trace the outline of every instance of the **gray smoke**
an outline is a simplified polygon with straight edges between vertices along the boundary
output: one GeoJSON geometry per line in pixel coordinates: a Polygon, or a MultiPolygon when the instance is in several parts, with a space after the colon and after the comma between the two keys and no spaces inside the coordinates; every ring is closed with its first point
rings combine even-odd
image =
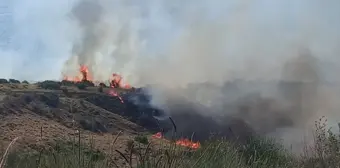
{"type": "Polygon", "coordinates": [[[82,33],[79,43],[74,44],[69,63],[65,65],[64,73],[72,73],[65,69],[71,69],[81,64],[88,64],[96,80],[107,80],[113,72],[121,73],[128,82],[137,87],[152,84],[153,105],[164,110],[173,117],[179,129],[187,135],[193,131],[204,140],[211,131],[227,132],[232,125],[237,125],[235,129],[245,125],[244,129],[239,129],[236,134],[252,131],[262,135],[283,138],[287,144],[300,145],[304,137],[311,138],[310,134],[315,120],[324,115],[334,119],[330,124],[337,123],[337,117],[339,94],[338,80],[335,72],[340,69],[339,58],[340,35],[337,31],[340,27],[339,12],[339,2],[330,0],[321,2],[313,0],[286,1],[271,1],[267,0],[247,1],[222,0],[206,1],[157,1],[147,0],[142,3],[131,1],[90,1],[80,0],[73,8],[71,14],[82,33]]]}

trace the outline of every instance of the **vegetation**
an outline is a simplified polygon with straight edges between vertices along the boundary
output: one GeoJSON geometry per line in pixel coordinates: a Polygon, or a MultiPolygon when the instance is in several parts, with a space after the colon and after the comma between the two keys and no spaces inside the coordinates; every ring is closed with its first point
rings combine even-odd
{"type": "Polygon", "coordinates": [[[5,79],[1,78],[0,80],[0,84],[5,84],[9,83],[7,79],[5,79]]]}
{"type": "Polygon", "coordinates": [[[88,86],[84,83],[82,82],[80,82],[76,84],[77,88],[80,90],[85,90],[88,86]]]}
{"type": "Polygon", "coordinates": [[[9,83],[18,84],[22,83],[18,80],[14,79],[13,79],[9,79],[9,83]]]}
{"type": "Polygon", "coordinates": [[[55,90],[59,90],[61,87],[61,82],[53,81],[49,80],[45,80],[47,81],[39,82],[38,85],[39,87],[44,89],[55,90]]]}
{"type": "Polygon", "coordinates": [[[139,135],[141,136],[136,136],[134,140],[140,143],[144,144],[148,144],[149,143],[148,138],[144,135],[139,135]]]}
{"type": "Polygon", "coordinates": [[[63,86],[74,86],[75,84],[75,82],[66,80],[62,80],[61,83],[63,86]]]}
{"type": "MultiPolygon", "coordinates": [[[[139,142],[137,146],[134,141],[128,141],[127,146],[130,151],[127,155],[118,150],[114,150],[125,162],[127,167],[146,168],[212,168],[216,167],[229,168],[296,168],[294,167],[305,168],[313,167],[322,168],[334,168],[339,166],[340,160],[340,137],[326,129],[322,119],[316,123],[316,130],[315,145],[310,147],[312,152],[303,156],[294,156],[284,149],[281,145],[270,139],[255,137],[243,146],[238,146],[222,139],[202,143],[202,147],[196,151],[179,147],[173,144],[165,144],[160,148],[156,150],[152,148],[146,136],[137,136],[134,140],[139,142]],[[141,147],[141,142],[148,144],[141,147]]],[[[5,167],[10,168],[14,167],[27,168],[40,167],[63,168],[87,168],[100,167],[104,168],[115,167],[119,167],[110,155],[102,153],[94,149],[91,144],[87,145],[81,143],[81,138],[73,142],[66,143],[60,142],[52,148],[35,153],[26,153],[19,151],[12,151],[8,156],[1,159],[7,161],[5,167]]],[[[0,168],[3,168],[0,164],[0,168]]]]}

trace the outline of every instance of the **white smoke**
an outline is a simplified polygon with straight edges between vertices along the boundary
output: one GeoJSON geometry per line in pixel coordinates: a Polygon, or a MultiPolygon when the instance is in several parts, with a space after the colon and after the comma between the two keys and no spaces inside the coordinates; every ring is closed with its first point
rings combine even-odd
{"type": "MultiPolygon", "coordinates": [[[[61,0],[53,2],[38,0],[30,1],[14,0],[7,3],[11,10],[12,39],[10,44],[0,51],[2,62],[0,76],[35,80],[60,78],[61,74],[72,75],[78,73],[79,64],[88,64],[95,80],[108,80],[113,72],[122,74],[125,80],[135,86],[142,86],[148,84],[157,84],[164,92],[154,92],[154,104],[163,108],[172,97],[181,96],[209,107],[213,100],[226,99],[241,95],[223,95],[221,86],[227,81],[232,81],[236,79],[257,80],[295,80],[301,81],[306,73],[311,75],[306,78],[317,83],[301,93],[309,93],[301,97],[304,109],[294,123],[302,122],[302,127],[318,116],[325,115],[335,118],[336,123],[339,95],[338,88],[319,88],[319,82],[339,82],[336,72],[340,70],[339,58],[340,52],[340,17],[340,2],[335,0],[213,0],[209,1],[197,0],[180,1],[152,0],[135,1],[131,0],[100,0],[96,1],[80,0],[75,1],[61,0]],[[193,93],[174,88],[187,88],[191,83],[208,82],[215,84],[216,88],[199,88],[193,93]],[[301,49],[306,49],[315,59],[316,65],[302,57],[302,63],[295,57],[301,56],[301,49]],[[312,63],[311,68],[302,68],[312,63]]],[[[247,88],[241,93],[249,93],[256,90],[281,100],[276,89],[247,88]]],[[[278,133],[294,137],[293,132],[285,130],[278,133]]],[[[218,111],[224,108],[222,105],[214,108],[218,111]]],[[[284,104],[291,101],[283,100],[284,104]]],[[[289,117],[296,117],[290,113],[289,117]]]]}

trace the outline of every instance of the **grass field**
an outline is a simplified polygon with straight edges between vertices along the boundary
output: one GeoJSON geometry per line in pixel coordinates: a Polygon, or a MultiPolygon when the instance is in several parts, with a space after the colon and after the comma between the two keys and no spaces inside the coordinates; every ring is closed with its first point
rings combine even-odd
{"type": "Polygon", "coordinates": [[[129,150],[127,155],[122,152],[114,149],[114,143],[119,138],[119,134],[113,141],[111,151],[119,153],[120,158],[114,158],[108,153],[105,154],[92,148],[92,143],[88,144],[83,144],[79,134],[73,142],[58,142],[52,147],[33,153],[17,150],[9,150],[7,154],[4,150],[0,168],[34,168],[38,167],[51,168],[86,168],[99,167],[103,168],[116,167],[122,167],[114,163],[118,160],[124,160],[124,167],[147,168],[217,168],[221,167],[226,168],[265,168],[269,167],[278,168],[293,168],[297,167],[310,168],[314,167],[321,168],[334,168],[339,167],[340,163],[340,138],[325,128],[325,124],[316,121],[315,142],[314,146],[306,146],[310,152],[299,155],[294,155],[288,151],[281,145],[270,139],[255,137],[248,141],[247,145],[238,146],[222,139],[203,142],[202,147],[198,150],[185,149],[169,143],[162,144],[163,147],[154,150],[149,142],[145,137],[135,138],[135,141],[130,141],[126,144],[129,150]]]}

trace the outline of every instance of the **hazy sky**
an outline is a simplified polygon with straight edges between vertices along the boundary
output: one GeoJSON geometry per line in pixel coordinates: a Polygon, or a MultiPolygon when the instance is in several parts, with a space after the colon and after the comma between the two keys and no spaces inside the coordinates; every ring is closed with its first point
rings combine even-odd
{"type": "MultiPolygon", "coordinates": [[[[263,44],[278,43],[277,45],[287,45],[286,41],[292,41],[298,36],[307,41],[318,57],[325,58],[324,61],[333,62],[337,66],[340,59],[339,55],[340,51],[340,1],[336,0],[215,0],[208,1],[202,0],[135,0],[115,1],[101,0],[108,5],[104,7],[108,11],[107,18],[121,18],[121,22],[131,24],[129,32],[138,36],[138,43],[145,42],[146,48],[141,55],[161,56],[173,40],[180,36],[188,25],[196,22],[187,22],[197,19],[210,20],[216,23],[223,19],[224,24],[232,24],[226,27],[232,32],[228,37],[229,43],[225,44],[229,51],[228,62],[235,67],[248,58],[237,53],[241,50],[252,50],[248,47],[253,46],[255,39],[261,39],[263,44]]],[[[8,13],[0,15],[0,32],[0,43],[9,42],[0,49],[0,76],[4,78],[13,78],[33,80],[52,79],[59,79],[64,62],[72,55],[72,47],[74,43],[81,36],[79,29],[69,16],[71,8],[78,0],[0,0],[0,13],[8,13]]],[[[269,59],[269,63],[275,62],[276,58],[269,56],[263,56],[256,59],[269,59]]],[[[267,50],[271,50],[272,46],[268,46],[267,50]]]]}

